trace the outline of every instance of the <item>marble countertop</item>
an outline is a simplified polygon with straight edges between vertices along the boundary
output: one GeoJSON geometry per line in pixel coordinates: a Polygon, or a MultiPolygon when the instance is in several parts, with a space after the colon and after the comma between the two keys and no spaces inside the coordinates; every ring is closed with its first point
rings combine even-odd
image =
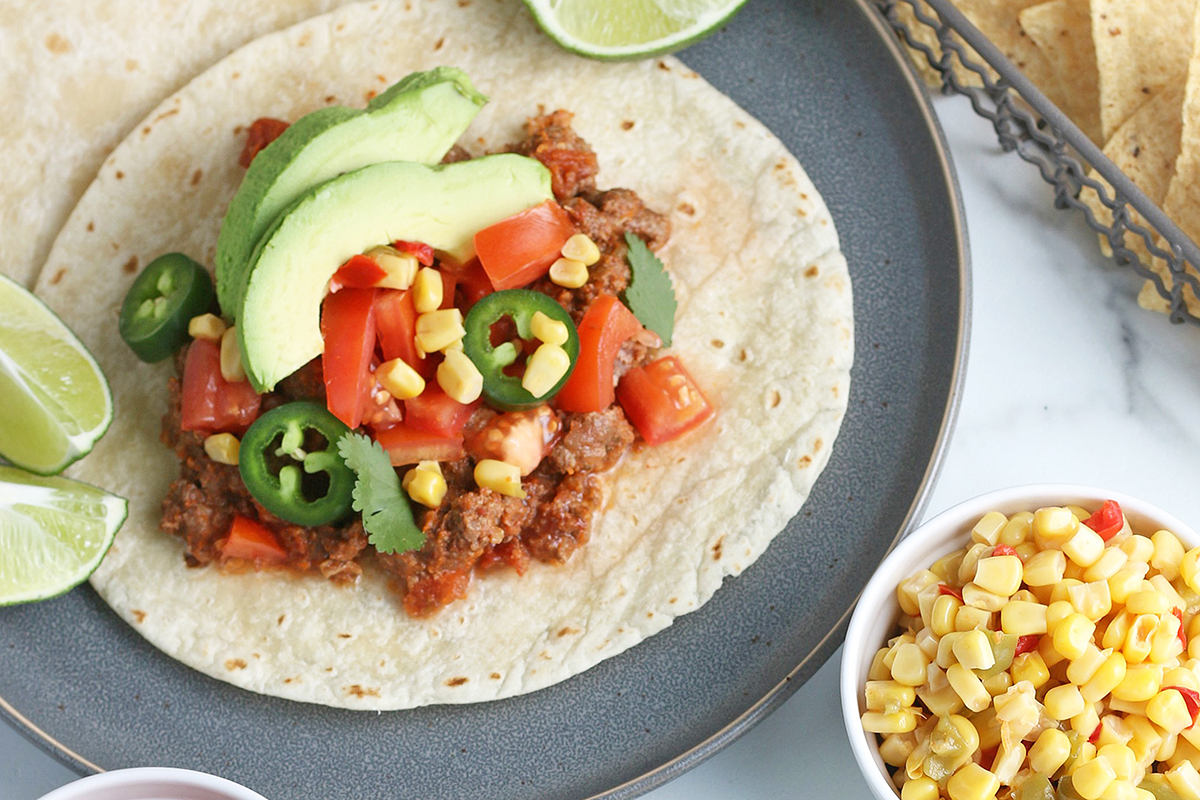
{"type": "MultiPolygon", "coordinates": [[[[1138,309],[1135,299],[1140,281],[1101,257],[1095,239],[1078,215],[1054,210],[1051,190],[1032,167],[1000,151],[989,123],[974,115],[964,98],[938,98],[934,104],[950,143],[963,194],[973,261],[973,320],[966,379],[958,422],[924,517],[991,489],[1031,482],[1087,483],[1140,496],[1195,525],[1200,524],[1200,414],[1191,417],[1192,407],[1200,409],[1200,329],[1169,324],[1165,317],[1138,309]]],[[[764,722],[695,769],[645,796],[648,800],[728,800],[809,797],[869,797],[869,792],[854,764],[841,722],[837,687],[840,651],[809,681],[764,722]]],[[[0,799],[33,800],[77,776],[0,722],[0,799]]]]}

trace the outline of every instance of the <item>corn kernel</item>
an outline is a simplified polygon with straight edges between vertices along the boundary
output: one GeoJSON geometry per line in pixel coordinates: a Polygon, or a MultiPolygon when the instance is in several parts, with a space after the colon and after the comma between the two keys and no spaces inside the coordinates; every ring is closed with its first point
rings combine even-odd
{"type": "Polygon", "coordinates": [[[1049,669],[1053,670],[1058,669],[1065,672],[1065,667],[1057,666],[1068,660],[1054,646],[1052,634],[1042,637],[1038,645],[1037,651],[1049,669]]]}
{"type": "Polygon", "coordinates": [[[1006,544],[1015,548],[1029,540],[1032,535],[1032,524],[1033,514],[1027,511],[1023,511],[1015,514],[1010,518],[1001,531],[998,542],[1002,544],[1006,544]]]}
{"type": "Polygon", "coordinates": [[[958,585],[962,586],[971,581],[974,577],[978,562],[981,558],[987,557],[993,549],[984,543],[975,543],[968,548],[960,564],[958,574],[958,585]]]}
{"type": "Polygon", "coordinates": [[[939,596],[944,596],[940,590],[939,586],[931,585],[921,590],[917,597],[919,611],[919,615],[922,625],[925,625],[932,615],[932,608],[939,596]]]}
{"type": "Polygon", "coordinates": [[[246,380],[240,349],[237,338],[236,326],[225,329],[220,341],[220,371],[224,380],[231,383],[241,382],[246,380]]]}
{"type": "Polygon", "coordinates": [[[438,467],[436,471],[425,466],[428,462],[420,462],[417,467],[407,471],[402,482],[403,487],[413,501],[434,509],[441,504],[447,490],[447,484],[438,467]]]}
{"type": "Polygon", "coordinates": [[[877,650],[873,659],[867,675],[868,679],[873,681],[890,679],[890,667],[884,663],[885,659],[889,652],[889,648],[884,647],[877,650]]]}
{"type": "Polygon", "coordinates": [[[1082,654],[1076,658],[1071,660],[1066,672],[1067,679],[1077,686],[1081,686],[1088,681],[1104,662],[1110,653],[1099,650],[1094,644],[1089,643],[1082,654]]]}
{"type": "Polygon", "coordinates": [[[562,346],[569,340],[569,332],[566,324],[560,320],[554,319],[539,311],[535,311],[531,320],[530,326],[533,336],[544,343],[562,346]]]}
{"type": "Polygon", "coordinates": [[[991,770],[1001,784],[1006,785],[1011,784],[1025,759],[1027,751],[1026,747],[1018,741],[1011,749],[1001,748],[994,759],[991,770]]]}
{"type": "Polygon", "coordinates": [[[1186,667],[1176,667],[1164,671],[1163,678],[1163,686],[1181,686],[1196,691],[1200,691],[1200,685],[1194,672],[1190,669],[1186,667]]]}
{"type": "Polygon", "coordinates": [[[1071,776],[1072,785],[1076,792],[1085,800],[1096,800],[1102,795],[1104,791],[1116,778],[1114,770],[1107,759],[1097,757],[1075,769],[1071,776]]]}
{"type": "Polygon", "coordinates": [[[431,267],[423,267],[417,273],[412,285],[412,298],[416,312],[420,314],[436,311],[443,303],[444,286],[440,273],[431,267]]]}
{"type": "Polygon", "coordinates": [[[986,630],[991,628],[992,612],[969,606],[963,606],[958,609],[955,618],[955,630],[961,632],[973,630],[986,630]]]}
{"type": "Polygon", "coordinates": [[[1085,568],[1091,566],[1099,560],[1105,548],[1105,542],[1098,534],[1085,526],[1081,525],[1075,535],[1062,545],[1062,552],[1076,564],[1085,568]]]}
{"type": "Polygon", "coordinates": [[[963,600],[966,605],[990,612],[999,611],[1007,601],[1007,596],[1001,596],[987,590],[973,582],[969,582],[962,587],[963,600]]]}
{"type": "Polygon", "coordinates": [[[1118,548],[1106,547],[1099,560],[1084,570],[1084,581],[1095,581],[1106,580],[1116,574],[1128,562],[1128,555],[1118,548]]]}
{"type": "Polygon", "coordinates": [[[462,313],[458,308],[449,308],[418,314],[416,324],[416,343],[420,350],[426,353],[439,351],[459,340],[465,335],[462,313]]]}
{"type": "Polygon", "coordinates": [[[1030,749],[1028,755],[1029,765],[1034,771],[1050,777],[1054,775],[1066,762],[1071,753],[1071,743],[1067,734],[1053,727],[1042,731],[1030,749]]]}
{"type": "Polygon", "coordinates": [[[469,404],[478,399],[482,392],[482,375],[472,361],[462,351],[450,350],[445,353],[445,360],[437,366],[436,376],[438,384],[451,399],[463,404],[469,404]]]}
{"type": "Polygon", "coordinates": [[[1013,547],[1017,555],[1021,559],[1023,564],[1030,558],[1040,552],[1035,542],[1031,541],[1027,541],[1013,547]]]}
{"type": "Polygon", "coordinates": [[[1052,588],[1051,597],[1051,603],[1069,599],[1069,591],[1071,587],[1080,585],[1084,582],[1077,578],[1065,577],[1052,588]]]}
{"type": "Polygon", "coordinates": [[[1067,659],[1074,659],[1082,655],[1095,630],[1095,623],[1090,620],[1082,614],[1076,613],[1067,617],[1055,628],[1053,636],[1053,647],[1067,659]]]}
{"type": "Polygon", "coordinates": [[[1162,593],[1167,599],[1171,607],[1182,611],[1187,608],[1188,604],[1179,594],[1169,580],[1164,576],[1160,574],[1150,578],[1149,582],[1153,588],[1162,593]]]}
{"type": "Polygon", "coordinates": [[[935,658],[935,662],[940,668],[945,669],[951,665],[958,662],[953,652],[953,646],[964,633],[956,631],[943,636],[939,639],[938,652],[935,658]]]}
{"type": "Polygon", "coordinates": [[[1069,600],[1057,600],[1047,605],[1047,633],[1053,634],[1056,629],[1063,620],[1076,613],[1076,610],[1069,600]]]}
{"type": "Polygon", "coordinates": [[[596,263],[600,258],[601,254],[597,245],[590,237],[582,233],[577,233],[569,238],[562,247],[560,252],[563,257],[581,262],[586,266],[590,266],[596,263]]]}
{"type": "Polygon", "coordinates": [[[971,531],[972,542],[985,544],[993,547],[998,543],[1000,534],[1008,521],[1004,514],[996,511],[986,513],[976,524],[971,531]]]}
{"type": "Polygon", "coordinates": [[[1050,717],[1060,721],[1072,718],[1083,712],[1085,708],[1085,703],[1079,689],[1076,685],[1068,683],[1052,688],[1045,694],[1043,702],[1046,714],[1050,717]]]}
{"type": "Polygon", "coordinates": [[[940,581],[949,585],[956,585],[958,572],[966,550],[960,549],[940,558],[931,565],[930,570],[937,575],[940,581]]]}
{"type": "Polygon", "coordinates": [[[194,339],[200,339],[219,344],[226,329],[226,325],[222,319],[211,313],[207,313],[192,318],[188,324],[188,335],[194,339]]]}
{"type": "Polygon", "coordinates": [[[952,651],[959,664],[969,669],[990,669],[995,663],[994,654],[988,636],[982,631],[975,630],[963,633],[953,644],[952,651]]]}
{"type": "Polygon", "coordinates": [[[1178,734],[1173,732],[1169,733],[1164,731],[1164,737],[1155,754],[1154,760],[1161,761],[1167,761],[1173,757],[1178,744],[1178,734]]]}
{"type": "Polygon", "coordinates": [[[1140,800],[1139,791],[1130,781],[1116,778],[1105,790],[1102,794],[1100,800],[1140,800]]]}
{"type": "Polygon", "coordinates": [[[1143,715],[1127,716],[1124,721],[1132,734],[1128,744],[1139,763],[1145,764],[1152,760],[1163,740],[1163,732],[1143,715]]]}
{"type": "Polygon", "coordinates": [[[1101,728],[1095,742],[1098,748],[1113,745],[1127,746],[1132,734],[1122,718],[1114,714],[1107,714],[1101,718],[1101,728]]]}
{"type": "Polygon", "coordinates": [[[936,781],[926,776],[906,781],[902,786],[900,796],[902,800],[938,800],[940,796],[939,786],[936,781]]]}
{"type": "Polygon", "coordinates": [[[1125,611],[1112,616],[1102,635],[1100,643],[1102,647],[1117,650],[1121,649],[1135,616],[1125,611]]]}
{"type": "Polygon", "coordinates": [[[1048,632],[1047,621],[1047,614],[1048,608],[1040,603],[1017,600],[1012,600],[1001,609],[1001,630],[1006,633],[1020,636],[1044,634],[1048,632]]]}
{"type": "Polygon", "coordinates": [[[903,613],[913,616],[919,615],[918,596],[919,592],[926,587],[939,583],[939,577],[933,572],[929,570],[921,570],[900,583],[897,588],[897,599],[903,613]]]}
{"type": "MultiPolygon", "coordinates": [[[[526,493],[521,486],[519,468],[506,462],[489,459],[481,459],[474,468],[474,480],[480,487],[490,489],[500,494],[521,498],[526,497],[526,493]]],[[[906,643],[900,647],[911,647],[913,651],[920,654],[920,650],[914,644],[906,643]]],[[[877,732],[902,732],[898,729],[877,732]]]]}
{"type": "Polygon", "coordinates": [[[1076,610],[1092,621],[1096,621],[1107,615],[1111,610],[1112,604],[1107,581],[1095,581],[1072,587],[1068,591],[1069,599],[1076,610]]]}
{"type": "Polygon", "coordinates": [[[1040,688],[1050,679],[1050,673],[1040,653],[1034,651],[1020,654],[1014,658],[1010,668],[1013,683],[1025,681],[1031,684],[1035,690],[1040,688]]]}
{"type": "Polygon", "coordinates": [[[425,382],[421,375],[402,359],[397,358],[385,362],[376,369],[375,376],[381,385],[396,399],[405,400],[419,396],[425,390],[425,382]]]}
{"type": "Polygon", "coordinates": [[[939,643],[939,639],[933,633],[929,627],[924,627],[916,634],[916,643],[919,647],[931,661],[936,657],[939,643]]]}
{"type": "Polygon", "coordinates": [[[587,266],[581,261],[564,257],[556,260],[549,269],[549,278],[555,284],[562,287],[572,289],[581,287],[587,283],[589,276],[587,266]]]}
{"type": "Polygon", "coordinates": [[[1131,593],[1140,590],[1142,582],[1149,569],[1149,564],[1130,560],[1116,573],[1108,579],[1111,599],[1115,603],[1124,604],[1131,593]]]}
{"type": "Polygon", "coordinates": [[[967,708],[974,712],[982,711],[991,705],[991,696],[985,688],[979,677],[972,671],[959,664],[953,664],[946,671],[946,677],[967,708]]]}
{"type": "Polygon", "coordinates": [[[1120,544],[1119,548],[1128,554],[1129,560],[1148,564],[1154,553],[1154,546],[1151,540],[1147,537],[1134,534],[1120,544]]]}
{"type": "Polygon", "coordinates": [[[916,739],[912,732],[907,733],[896,733],[885,736],[879,747],[880,755],[886,764],[893,767],[903,766],[916,746],[916,739]]]}
{"type": "Polygon", "coordinates": [[[1181,542],[1172,532],[1165,530],[1159,530],[1150,537],[1154,550],[1149,562],[1167,581],[1173,580],[1179,575],[1179,566],[1184,556],[1185,551],[1181,542]]]}
{"type": "Polygon", "coordinates": [[[1161,615],[1170,613],[1171,605],[1167,596],[1155,590],[1147,591],[1143,590],[1131,593],[1126,602],[1126,610],[1137,615],[1148,614],[1161,615]]]}
{"type": "Polygon", "coordinates": [[[1127,667],[1125,660],[1120,653],[1113,653],[1108,656],[1096,671],[1080,689],[1081,694],[1086,702],[1095,703],[1107,696],[1119,685],[1126,675],[1127,667]]]}
{"type": "Polygon", "coordinates": [[[1020,559],[1015,556],[1007,555],[985,557],[978,561],[973,583],[986,591],[1005,598],[1009,597],[1020,588],[1023,568],[1020,559]]]}
{"type": "Polygon", "coordinates": [[[1001,784],[992,773],[975,763],[969,763],[953,774],[947,782],[947,792],[952,800],[985,800],[995,796],[1001,784]]]}
{"type": "Polygon", "coordinates": [[[1151,650],[1148,657],[1151,662],[1158,664],[1163,664],[1181,654],[1183,649],[1183,645],[1178,636],[1181,625],[1178,619],[1170,614],[1160,616],[1160,621],[1151,640],[1151,650]]]}
{"type": "Polygon", "coordinates": [[[896,650],[896,654],[891,666],[891,675],[894,680],[904,685],[914,687],[922,685],[925,681],[926,671],[929,661],[925,654],[914,642],[900,645],[896,650]]]}
{"type": "Polygon", "coordinates": [[[940,637],[954,630],[954,623],[958,610],[962,605],[957,598],[950,595],[941,595],[935,601],[932,608],[929,621],[929,626],[933,634],[940,637]]]}
{"type": "Polygon", "coordinates": [[[402,290],[409,289],[413,284],[418,273],[419,263],[415,255],[400,251],[388,245],[382,245],[371,248],[363,254],[373,261],[386,273],[386,277],[380,280],[376,285],[382,288],[389,288],[402,290]]]}
{"type": "Polygon", "coordinates": [[[915,730],[917,722],[916,713],[911,709],[906,709],[895,713],[865,712],[862,716],[862,723],[864,730],[868,732],[886,734],[903,733],[915,730]]]}
{"type": "Polygon", "coordinates": [[[916,693],[926,708],[935,716],[944,717],[957,713],[964,708],[961,700],[950,684],[946,683],[938,689],[934,690],[927,685],[917,688],[916,693]]]}
{"type": "Polygon", "coordinates": [[[865,694],[867,709],[871,711],[894,712],[913,705],[916,697],[914,688],[892,681],[868,681],[866,685],[865,694]]]}
{"type": "Polygon", "coordinates": [[[1136,760],[1132,750],[1126,746],[1118,744],[1110,744],[1099,747],[1098,756],[1107,759],[1117,779],[1127,781],[1132,778],[1136,767],[1136,760]]]}
{"type": "Polygon", "coordinates": [[[1004,693],[1014,684],[1014,682],[1008,671],[1001,671],[983,680],[983,685],[990,696],[994,697],[1004,693]]]}
{"type": "Polygon", "coordinates": [[[1134,665],[1126,667],[1126,674],[1119,684],[1112,690],[1112,697],[1122,700],[1136,702],[1148,701],[1157,694],[1161,686],[1162,673],[1160,668],[1152,665],[1134,665]]]}
{"type": "Polygon", "coordinates": [[[1067,509],[1058,507],[1049,507],[1036,510],[1032,523],[1032,530],[1036,541],[1041,549],[1061,549],[1061,545],[1075,535],[1079,526],[1079,519],[1067,509]]]}
{"type": "MultiPolygon", "coordinates": [[[[1080,734],[1087,740],[1100,724],[1099,714],[1094,706],[1085,703],[1083,711],[1071,718],[1069,723],[1072,730],[1080,734]]],[[[1093,755],[1088,757],[1094,757],[1094,749],[1093,755]]]]}
{"type": "Polygon", "coordinates": [[[1195,766],[1185,760],[1166,772],[1167,781],[1183,800],[1200,800],[1200,777],[1195,766]]]}
{"type": "Polygon", "coordinates": [[[540,398],[549,393],[566,374],[571,366],[570,357],[563,348],[556,344],[542,343],[528,360],[521,383],[522,387],[535,398],[540,398]]]}
{"type": "Polygon", "coordinates": [[[1066,557],[1062,551],[1056,550],[1045,550],[1039,552],[1028,559],[1024,564],[1024,572],[1023,581],[1030,586],[1050,586],[1056,584],[1063,579],[1066,565],[1066,557]]]}
{"type": "Polygon", "coordinates": [[[239,461],[240,443],[237,437],[229,433],[218,433],[208,436],[204,441],[204,449],[209,458],[218,463],[228,465],[237,465],[239,461]]]}
{"type": "Polygon", "coordinates": [[[1186,552],[1181,561],[1179,567],[1179,573],[1187,586],[1194,592],[1200,593],[1200,547],[1196,547],[1186,552]]]}
{"type": "Polygon", "coordinates": [[[1136,617],[1129,628],[1122,651],[1128,663],[1133,664],[1139,664],[1146,660],[1151,652],[1153,635],[1157,628],[1159,621],[1159,617],[1152,614],[1143,614],[1136,617]]]}
{"type": "Polygon", "coordinates": [[[1174,689],[1168,688],[1161,691],[1147,703],[1147,718],[1153,722],[1169,734],[1176,734],[1193,723],[1185,701],[1180,693],[1174,689]]]}

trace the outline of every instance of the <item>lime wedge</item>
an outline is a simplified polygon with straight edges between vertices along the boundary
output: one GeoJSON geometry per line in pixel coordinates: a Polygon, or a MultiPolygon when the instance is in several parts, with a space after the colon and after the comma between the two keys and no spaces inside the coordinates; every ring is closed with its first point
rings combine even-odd
{"type": "Polygon", "coordinates": [[[54,474],[90,451],[112,420],[112,399],[106,380],[91,354],[53,312],[22,286],[0,274],[0,409],[0,455],[13,463],[40,474],[54,474]]]}
{"type": "Polygon", "coordinates": [[[744,4],[746,0],[524,0],[540,27],[559,44],[574,52],[594,58],[613,60],[640,58],[674,51],[705,37],[727,22],[744,4]]]}
{"type": "Polygon", "coordinates": [[[13,467],[0,466],[0,606],[49,598],[67,591],[84,580],[94,571],[109,548],[127,513],[127,501],[89,485],[61,477],[37,476],[13,467]]]}

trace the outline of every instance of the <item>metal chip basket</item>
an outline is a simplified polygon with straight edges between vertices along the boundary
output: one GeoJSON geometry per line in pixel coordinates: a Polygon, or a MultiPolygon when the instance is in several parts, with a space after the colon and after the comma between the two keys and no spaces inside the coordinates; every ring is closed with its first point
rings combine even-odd
{"type": "Polygon", "coordinates": [[[1200,285],[1195,268],[1200,266],[1200,248],[1097,147],[1085,134],[1037,88],[948,0],[873,0],[903,42],[923,54],[940,77],[943,93],[966,95],[976,112],[992,122],[1003,150],[1016,151],[1021,158],[1038,167],[1043,178],[1055,188],[1055,207],[1081,210],[1088,224],[1111,246],[1115,261],[1151,281],[1169,308],[1170,321],[1200,323],[1184,301],[1185,284],[1200,298],[1200,285]],[[942,53],[927,45],[900,17],[897,10],[903,5],[910,6],[917,23],[935,32],[942,53]],[[1151,256],[1158,261],[1159,272],[1144,264],[1126,245],[1126,234],[1142,237],[1151,256]],[[1112,212],[1112,224],[1105,224],[1079,196],[1087,186],[1098,194],[1100,202],[1112,212]],[[1138,211],[1149,227],[1144,227],[1131,217],[1131,208],[1138,211]]]}

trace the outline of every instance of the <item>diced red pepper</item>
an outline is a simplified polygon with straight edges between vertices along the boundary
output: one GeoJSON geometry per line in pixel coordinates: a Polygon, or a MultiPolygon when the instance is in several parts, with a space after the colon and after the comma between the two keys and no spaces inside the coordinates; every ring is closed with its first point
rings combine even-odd
{"type": "Polygon", "coordinates": [[[432,373],[432,363],[429,358],[421,358],[415,345],[416,322],[417,315],[410,290],[398,290],[386,289],[380,290],[376,298],[376,324],[379,343],[384,362],[400,357],[406,363],[428,380],[432,373]]]}
{"type": "Polygon", "coordinates": [[[497,291],[525,286],[546,274],[550,267],[561,255],[561,247],[578,231],[566,211],[555,201],[547,201],[475,233],[474,242],[478,257],[492,285],[497,291]]]}
{"type": "Polygon", "coordinates": [[[370,288],[376,286],[389,275],[374,259],[364,255],[355,255],[339,268],[330,281],[329,292],[334,293],[343,288],[370,288]]]}
{"type": "Polygon", "coordinates": [[[624,375],[616,389],[616,397],[629,420],[649,445],[658,445],[678,438],[698,427],[714,415],[714,408],[703,395],[695,381],[676,356],[665,356],[645,366],[631,369],[624,375]]]}
{"type": "Polygon", "coordinates": [[[290,126],[288,122],[272,118],[259,118],[252,123],[247,131],[247,139],[238,160],[239,165],[247,169],[256,155],[264,148],[272,142],[290,126]]]}
{"type": "Polygon", "coordinates": [[[1177,637],[1180,641],[1184,651],[1187,651],[1188,647],[1188,641],[1187,634],[1185,630],[1182,611],[1178,608],[1172,608],[1172,614],[1178,619],[1180,624],[1177,633],[1177,637]]]}
{"type": "Polygon", "coordinates": [[[261,563],[278,563],[286,560],[288,554],[272,531],[256,521],[237,515],[234,519],[229,533],[220,549],[222,558],[234,558],[261,563]]]}
{"type": "Polygon", "coordinates": [[[1017,556],[1017,551],[1012,546],[1001,544],[994,547],[991,554],[993,556],[1000,556],[1004,555],[1017,556]]]}
{"type": "Polygon", "coordinates": [[[443,437],[461,436],[462,429],[470,417],[481,404],[481,399],[469,404],[462,404],[447,395],[435,382],[429,385],[422,394],[415,398],[405,400],[405,425],[410,428],[424,431],[443,437]]]}
{"type": "Polygon", "coordinates": [[[1103,723],[1098,724],[1089,737],[1087,741],[1091,744],[1095,744],[1098,740],[1102,731],[1103,723]]]}
{"type": "Polygon", "coordinates": [[[262,399],[247,381],[227,382],[220,372],[220,351],[217,343],[197,338],[190,346],[186,357],[181,389],[181,429],[192,431],[244,433],[258,416],[262,399]]]}
{"type": "Polygon", "coordinates": [[[1041,636],[1036,634],[1019,636],[1014,649],[1014,657],[1036,650],[1040,644],[1041,636]]]}
{"type": "Polygon", "coordinates": [[[555,404],[565,411],[586,412],[600,411],[610,406],[616,397],[613,383],[615,359],[623,343],[643,330],[641,324],[619,299],[611,295],[606,295],[595,300],[584,315],[578,327],[579,353],[574,370],[555,399],[555,404]]]}
{"type": "Polygon", "coordinates": [[[370,399],[374,378],[370,368],[376,337],[375,309],[376,289],[345,289],[335,294],[328,295],[324,301],[321,324],[324,346],[322,369],[329,411],[353,430],[362,423],[370,399]]]}
{"type": "Polygon", "coordinates": [[[1200,714],[1200,693],[1192,689],[1180,686],[1169,686],[1162,689],[1163,692],[1167,689],[1173,689],[1180,693],[1183,698],[1192,721],[1190,727],[1194,726],[1200,714]]]}
{"type": "Polygon", "coordinates": [[[424,266],[432,266],[434,262],[434,249],[429,245],[424,243],[401,240],[396,240],[391,244],[395,249],[403,252],[410,253],[416,257],[418,262],[424,266]]]}
{"type": "Polygon", "coordinates": [[[938,585],[938,589],[939,595],[948,595],[954,597],[962,603],[963,600],[961,589],[942,583],[938,585]]]}
{"type": "Polygon", "coordinates": [[[1083,523],[1089,528],[1098,534],[1106,542],[1118,533],[1123,528],[1124,520],[1120,505],[1114,500],[1106,500],[1101,507],[1083,523]]]}
{"type": "Polygon", "coordinates": [[[465,454],[462,434],[446,436],[408,427],[405,423],[387,428],[375,431],[375,438],[387,453],[393,466],[400,466],[428,460],[441,462],[462,459],[465,454]]]}

